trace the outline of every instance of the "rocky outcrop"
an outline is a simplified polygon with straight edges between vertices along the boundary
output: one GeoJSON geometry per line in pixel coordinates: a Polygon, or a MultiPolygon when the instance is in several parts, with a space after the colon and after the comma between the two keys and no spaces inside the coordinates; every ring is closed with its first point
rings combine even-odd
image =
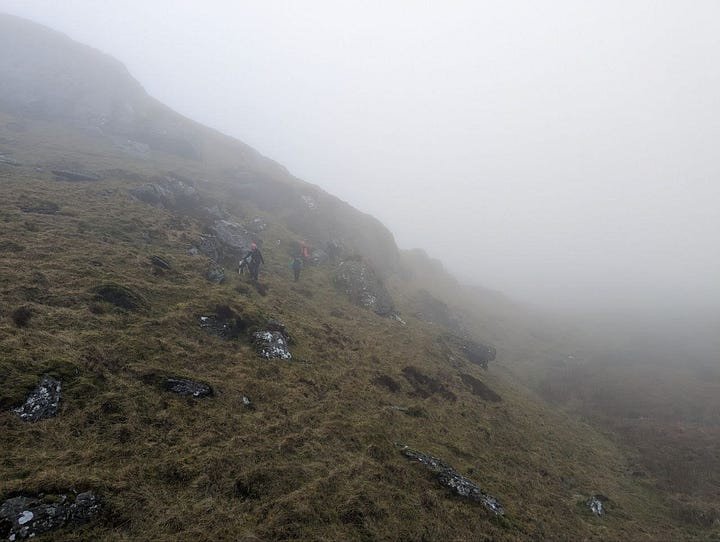
{"type": "Polygon", "coordinates": [[[57,414],[61,397],[61,382],[48,375],[44,375],[37,386],[26,399],[22,406],[14,410],[22,420],[29,422],[35,422],[48,417],[53,417],[57,414]]]}
{"type": "Polygon", "coordinates": [[[448,488],[456,495],[481,504],[489,511],[495,515],[501,516],[505,514],[504,508],[497,499],[486,493],[474,483],[457,472],[452,466],[438,458],[420,452],[404,445],[400,445],[402,455],[409,459],[420,463],[437,474],[437,478],[440,484],[448,488]]]}
{"type": "Polygon", "coordinates": [[[345,261],[340,264],[333,278],[335,286],[349,297],[352,302],[362,307],[372,310],[381,316],[389,316],[393,313],[394,307],[393,302],[383,283],[373,270],[365,263],[358,261],[345,261]]]}
{"type": "Polygon", "coordinates": [[[593,495],[586,503],[586,504],[592,513],[597,516],[601,516],[605,514],[605,509],[602,503],[608,500],[604,495],[593,495]]]}
{"type": "Polygon", "coordinates": [[[97,516],[101,509],[101,503],[99,497],[91,492],[85,492],[77,495],[73,498],[63,494],[38,497],[19,496],[8,499],[0,506],[0,535],[3,539],[12,541],[30,539],[72,524],[82,524],[97,516]]]}
{"type": "Polygon", "coordinates": [[[206,384],[186,379],[176,378],[168,378],[165,383],[165,387],[167,391],[185,396],[200,397],[207,397],[213,395],[212,387],[206,384]]]}
{"type": "Polygon", "coordinates": [[[146,184],[138,186],[130,190],[130,195],[134,198],[145,203],[170,210],[185,212],[195,212],[201,209],[201,198],[199,193],[196,188],[181,180],[172,177],[168,177],[159,182],[146,184]]]}
{"type": "Polygon", "coordinates": [[[494,347],[475,342],[469,339],[455,335],[447,334],[441,338],[448,346],[457,350],[469,361],[486,369],[489,362],[495,360],[497,353],[494,347]]]}

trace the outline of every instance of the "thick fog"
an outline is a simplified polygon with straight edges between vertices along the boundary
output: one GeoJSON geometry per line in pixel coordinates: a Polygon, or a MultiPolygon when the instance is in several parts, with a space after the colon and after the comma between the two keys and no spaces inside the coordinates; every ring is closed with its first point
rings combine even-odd
{"type": "Polygon", "coordinates": [[[557,306],[619,306],[650,310],[720,305],[720,2],[593,1],[416,2],[412,1],[192,1],[0,0],[0,10],[39,21],[120,59],[152,95],[186,115],[243,140],[294,172],[385,222],[402,248],[423,247],[458,277],[531,302],[557,306]]]}

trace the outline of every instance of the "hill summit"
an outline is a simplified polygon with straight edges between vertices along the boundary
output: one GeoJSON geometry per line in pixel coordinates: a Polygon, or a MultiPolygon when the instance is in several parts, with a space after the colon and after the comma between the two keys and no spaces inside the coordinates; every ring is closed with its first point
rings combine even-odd
{"type": "Polygon", "coordinates": [[[383,224],[284,170],[246,145],[178,115],[149,97],[118,62],[43,27],[8,16],[0,16],[0,275],[2,283],[0,386],[0,536],[6,539],[99,540],[647,540],[692,538],[694,534],[678,523],[651,486],[633,477],[630,463],[616,445],[584,423],[546,405],[514,379],[506,364],[525,350],[510,345],[506,301],[476,291],[476,303],[456,308],[466,291],[421,252],[401,253],[383,224]],[[265,258],[257,280],[238,273],[238,263],[255,243],[265,258]],[[298,282],[290,270],[295,255],[305,260],[298,282]]]}

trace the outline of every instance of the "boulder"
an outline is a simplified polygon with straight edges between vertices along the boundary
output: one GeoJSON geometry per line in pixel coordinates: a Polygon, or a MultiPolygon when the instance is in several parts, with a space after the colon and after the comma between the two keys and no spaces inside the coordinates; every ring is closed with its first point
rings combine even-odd
{"type": "Polygon", "coordinates": [[[184,396],[201,397],[205,397],[213,395],[213,390],[209,385],[191,380],[178,378],[168,378],[165,384],[166,390],[184,396]]]}
{"type": "Polygon", "coordinates": [[[393,314],[393,302],[382,282],[372,269],[363,262],[355,261],[345,261],[340,264],[333,278],[334,285],[349,297],[352,302],[362,307],[372,310],[383,317],[393,314]]]}
{"type": "Polygon", "coordinates": [[[505,513],[503,506],[493,497],[485,492],[474,483],[457,472],[451,465],[436,457],[422,453],[407,446],[401,445],[401,454],[409,459],[420,463],[430,470],[436,473],[438,482],[442,485],[448,488],[457,496],[482,504],[487,510],[496,515],[503,516],[505,513]]]}
{"type": "Polygon", "coordinates": [[[20,496],[11,498],[3,502],[0,506],[0,535],[6,540],[14,541],[34,538],[44,533],[56,530],[70,524],[81,524],[90,520],[101,511],[101,503],[99,497],[90,491],[76,495],[73,499],[64,494],[39,497],[20,496]]]}
{"type": "Polygon", "coordinates": [[[115,283],[106,283],[95,287],[93,291],[98,299],[105,301],[123,309],[132,310],[140,310],[148,307],[147,301],[138,293],[126,286],[115,283]]]}
{"type": "Polygon", "coordinates": [[[138,186],[130,190],[130,195],[134,198],[145,203],[170,210],[185,211],[201,211],[201,198],[199,193],[196,188],[185,182],[176,178],[168,177],[161,181],[138,186]]]}
{"type": "Polygon", "coordinates": [[[212,235],[201,235],[196,244],[196,250],[198,251],[215,262],[219,261],[221,254],[221,247],[217,239],[212,235]]]}
{"type": "Polygon", "coordinates": [[[233,339],[245,331],[250,325],[255,323],[245,318],[227,306],[217,306],[214,314],[203,315],[199,317],[199,321],[200,327],[210,334],[225,339],[233,339]]]}
{"type": "Polygon", "coordinates": [[[226,220],[218,220],[211,226],[211,232],[219,243],[220,253],[218,258],[221,260],[236,262],[249,251],[254,239],[251,233],[241,224],[226,220]]]}
{"type": "Polygon", "coordinates": [[[292,356],[288,348],[286,336],[280,331],[271,331],[267,330],[253,333],[253,343],[260,356],[266,359],[291,359],[292,356]]]}
{"type": "Polygon", "coordinates": [[[26,399],[23,405],[13,410],[23,420],[29,422],[35,422],[45,418],[56,416],[61,398],[61,382],[48,375],[44,375],[37,386],[26,399]]]}
{"type": "Polygon", "coordinates": [[[502,401],[502,397],[481,381],[469,374],[460,374],[461,378],[464,383],[471,388],[472,393],[477,396],[486,401],[494,402],[498,402],[502,401]]]}
{"type": "Polygon", "coordinates": [[[252,232],[257,233],[261,233],[267,228],[267,224],[259,217],[254,217],[247,225],[247,229],[252,232]]]}

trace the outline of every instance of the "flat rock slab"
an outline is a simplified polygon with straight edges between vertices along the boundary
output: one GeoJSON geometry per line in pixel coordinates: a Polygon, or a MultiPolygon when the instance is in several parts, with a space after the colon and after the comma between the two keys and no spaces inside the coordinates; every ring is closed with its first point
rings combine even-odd
{"type": "Polygon", "coordinates": [[[44,375],[37,386],[26,399],[23,405],[13,410],[23,420],[29,422],[35,422],[47,418],[55,416],[58,411],[61,398],[61,382],[48,375],[44,375]]]}
{"type": "Polygon", "coordinates": [[[59,180],[73,181],[88,182],[96,182],[100,180],[100,177],[96,175],[84,172],[65,170],[51,170],[54,176],[59,180]]]}
{"type": "Polygon", "coordinates": [[[424,465],[429,469],[437,473],[437,480],[444,486],[448,488],[455,494],[459,496],[481,504],[493,514],[501,516],[505,514],[503,506],[493,497],[486,493],[474,483],[457,472],[451,465],[436,457],[422,453],[407,446],[401,446],[401,453],[407,458],[411,460],[416,461],[424,465]]]}
{"type": "Polygon", "coordinates": [[[174,378],[168,378],[165,384],[166,390],[183,396],[202,397],[207,397],[213,395],[212,387],[206,384],[186,379],[174,378]]]}
{"type": "Polygon", "coordinates": [[[101,503],[99,497],[91,492],[85,492],[72,497],[61,495],[46,496],[42,498],[21,496],[12,498],[5,501],[0,506],[0,536],[11,541],[29,539],[71,524],[81,524],[90,520],[101,511],[101,503]]]}
{"type": "Polygon", "coordinates": [[[287,340],[284,334],[279,331],[268,331],[260,331],[253,333],[253,343],[260,356],[266,359],[291,359],[292,355],[288,349],[287,340]]]}

